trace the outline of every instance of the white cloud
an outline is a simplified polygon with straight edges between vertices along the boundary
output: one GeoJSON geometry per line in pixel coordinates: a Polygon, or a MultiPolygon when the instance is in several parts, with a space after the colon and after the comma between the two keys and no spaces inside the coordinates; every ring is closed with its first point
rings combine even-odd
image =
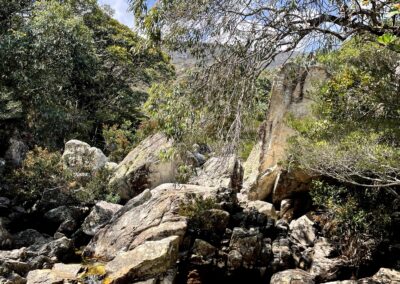
{"type": "Polygon", "coordinates": [[[99,4],[104,5],[102,4],[107,4],[111,6],[115,11],[115,13],[114,18],[118,20],[120,22],[132,28],[134,27],[134,17],[132,13],[133,12],[128,11],[129,8],[127,0],[98,0],[99,4]]]}

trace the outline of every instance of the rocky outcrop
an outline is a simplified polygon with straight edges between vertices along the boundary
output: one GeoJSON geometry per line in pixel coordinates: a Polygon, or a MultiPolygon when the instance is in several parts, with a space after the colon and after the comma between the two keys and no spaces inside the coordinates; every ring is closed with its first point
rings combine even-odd
{"type": "Polygon", "coordinates": [[[201,168],[196,169],[197,173],[192,177],[190,179],[188,183],[197,185],[215,187],[220,187],[231,188],[240,191],[242,185],[243,175],[243,169],[239,159],[233,155],[234,156],[220,157],[213,157],[206,161],[201,168]]]}
{"type": "Polygon", "coordinates": [[[261,140],[256,145],[249,157],[249,161],[245,163],[244,192],[250,200],[264,200],[271,197],[273,202],[277,205],[283,199],[290,197],[295,193],[308,190],[309,177],[300,171],[294,170],[289,173],[283,172],[281,165],[287,158],[287,139],[296,133],[285,123],[288,118],[298,119],[310,115],[310,107],[312,103],[312,91],[315,85],[326,78],[326,73],[324,69],[315,66],[308,69],[303,68],[293,64],[286,64],[281,70],[273,84],[269,109],[266,120],[260,130],[261,140]]]}
{"type": "Polygon", "coordinates": [[[137,195],[146,189],[151,189],[161,184],[175,181],[175,179],[177,168],[177,161],[173,153],[173,141],[160,132],[149,137],[143,141],[133,150],[132,150],[118,166],[110,181],[110,185],[114,188],[123,199],[128,200],[137,195]]]}
{"type": "Polygon", "coordinates": [[[101,202],[96,203],[89,214],[84,221],[82,225],[82,229],[84,233],[90,236],[94,236],[99,230],[111,220],[115,213],[123,207],[122,205],[110,203],[103,201],[99,201],[101,202]]]}
{"type": "Polygon", "coordinates": [[[64,168],[74,173],[76,177],[85,177],[89,176],[104,167],[108,161],[107,157],[104,154],[99,148],[93,147],[86,143],[78,140],[69,140],[65,145],[64,152],[62,156],[62,160],[64,168]]]}
{"type": "Polygon", "coordinates": [[[113,218],[108,225],[107,225],[97,233],[86,248],[84,254],[89,257],[111,260],[118,254],[122,252],[131,250],[149,240],[158,240],[170,236],[179,236],[181,240],[185,234],[187,226],[187,221],[185,217],[179,215],[179,210],[182,203],[195,197],[200,196],[204,198],[212,198],[217,202],[230,202],[226,199],[232,198],[232,194],[228,194],[229,190],[221,188],[211,187],[204,187],[192,185],[164,184],[154,189],[145,191],[128,202],[113,218]]]}

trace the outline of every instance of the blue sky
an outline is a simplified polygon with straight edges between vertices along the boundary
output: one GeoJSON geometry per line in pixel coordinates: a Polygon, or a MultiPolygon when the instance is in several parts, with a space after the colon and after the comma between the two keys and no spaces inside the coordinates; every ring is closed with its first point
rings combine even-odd
{"type": "MultiPolygon", "coordinates": [[[[128,5],[128,0],[98,0],[99,4],[107,4],[111,6],[115,11],[115,13],[114,18],[115,18],[122,23],[132,28],[134,26],[134,22],[133,15],[132,13],[128,11],[129,6],[128,5]]],[[[148,4],[149,6],[153,5],[156,0],[148,0],[148,4]]]]}

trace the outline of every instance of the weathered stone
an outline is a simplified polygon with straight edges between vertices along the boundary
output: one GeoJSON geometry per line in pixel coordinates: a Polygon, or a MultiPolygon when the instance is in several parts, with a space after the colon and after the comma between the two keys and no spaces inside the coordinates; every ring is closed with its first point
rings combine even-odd
{"type": "Polygon", "coordinates": [[[70,281],[76,280],[79,274],[82,270],[82,266],[79,264],[68,264],[56,263],[52,269],[34,270],[29,272],[27,278],[27,284],[54,284],[71,283],[70,281]]]}
{"type": "Polygon", "coordinates": [[[315,242],[314,249],[314,254],[311,259],[313,259],[310,270],[310,274],[312,274],[316,280],[320,282],[334,280],[340,276],[341,270],[345,265],[345,263],[343,259],[339,257],[331,257],[335,250],[333,246],[324,238],[320,238],[315,242]]]}
{"type": "Polygon", "coordinates": [[[65,145],[64,152],[62,156],[62,160],[64,168],[69,170],[73,172],[76,176],[82,176],[89,175],[103,168],[106,164],[108,160],[104,153],[100,149],[93,147],[86,143],[78,140],[69,140],[65,145]]]}
{"type": "Polygon", "coordinates": [[[87,216],[82,225],[83,232],[88,235],[93,236],[106,224],[111,220],[115,213],[123,207],[122,205],[114,204],[103,201],[100,201],[93,207],[89,215],[87,216]]]}
{"type": "Polygon", "coordinates": [[[278,216],[275,209],[273,204],[263,201],[257,200],[255,201],[248,201],[246,208],[253,208],[259,212],[259,213],[263,214],[269,218],[276,219],[277,219],[278,216]]]}
{"type": "Polygon", "coordinates": [[[287,140],[296,133],[286,123],[286,119],[289,115],[297,120],[311,114],[310,107],[312,103],[311,95],[315,85],[327,78],[325,70],[317,66],[311,67],[307,70],[295,64],[287,64],[282,67],[272,87],[270,104],[266,120],[260,129],[261,139],[256,145],[254,150],[250,155],[245,178],[245,190],[248,195],[250,200],[265,200],[272,195],[273,204],[279,204],[280,200],[290,197],[294,193],[308,190],[309,178],[300,171],[294,170],[288,173],[283,173],[281,164],[287,157],[287,140]]]}
{"type": "Polygon", "coordinates": [[[309,219],[306,215],[305,215],[295,220],[292,221],[289,226],[290,230],[290,235],[291,237],[294,241],[295,242],[304,246],[312,246],[316,239],[316,230],[314,227],[314,222],[309,219]]]}
{"type": "Polygon", "coordinates": [[[57,231],[62,233],[66,233],[66,234],[74,232],[79,226],[79,225],[90,209],[86,207],[68,206],[60,206],[45,213],[44,217],[49,221],[54,224],[59,225],[57,231]]]}
{"type": "Polygon", "coordinates": [[[6,278],[1,276],[0,277],[0,284],[26,284],[26,279],[20,276],[19,274],[11,272],[6,278]]]}
{"type": "Polygon", "coordinates": [[[261,251],[262,245],[262,235],[256,230],[252,229],[246,230],[242,228],[234,228],[230,242],[229,247],[231,250],[235,250],[239,252],[242,256],[243,262],[243,266],[246,268],[250,268],[255,265],[257,261],[261,251]]]}
{"type": "Polygon", "coordinates": [[[292,267],[292,256],[290,248],[290,243],[288,239],[282,238],[281,239],[277,239],[273,241],[272,246],[273,259],[272,263],[272,267],[274,271],[276,271],[284,269],[288,269],[292,267]]]}
{"type": "Polygon", "coordinates": [[[73,242],[69,239],[65,237],[64,237],[50,242],[40,246],[34,245],[31,246],[27,249],[35,254],[45,256],[49,258],[61,261],[68,261],[74,254],[74,249],[73,242]]]}
{"type": "Polygon", "coordinates": [[[400,271],[399,271],[392,269],[385,268],[381,268],[376,274],[371,277],[367,278],[364,278],[358,281],[358,283],[363,284],[377,284],[375,283],[384,284],[396,284],[400,283],[400,271]]]}
{"type": "Polygon", "coordinates": [[[17,247],[28,247],[34,244],[42,244],[46,243],[50,241],[50,237],[44,235],[33,229],[28,229],[17,233],[14,237],[14,245],[17,247]]]}
{"type": "Polygon", "coordinates": [[[313,284],[315,283],[313,278],[308,272],[298,269],[291,269],[280,272],[279,272],[273,275],[271,279],[270,284],[313,284]]]}
{"type": "Polygon", "coordinates": [[[127,283],[130,281],[158,275],[166,272],[174,265],[178,258],[179,242],[179,237],[175,236],[173,236],[157,241],[148,241],[132,250],[118,255],[110,262],[106,266],[106,270],[108,273],[107,279],[112,283],[127,283]]]}
{"type": "Polygon", "coordinates": [[[240,268],[242,265],[243,258],[240,252],[236,250],[231,250],[228,255],[227,263],[228,269],[234,270],[240,268]]]}
{"type": "MultiPolygon", "coordinates": [[[[9,199],[5,197],[0,197],[0,214],[5,215],[8,213],[11,207],[11,203],[10,199],[9,199]]],[[[1,168],[0,170],[0,178],[1,176],[1,168]]],[[[0,163],[1,165],[1,161],[0,159],[0,163]]]]}
{"type": "Polygon", "coordinates": [[[150,191],[146,191],[129,201],[124,207],[115,214],[110,223],[100,230],[93,238],[84,251],[85,256],[110,260],[121,252],[133,249],[148,240],[158,240],[172,235],[176,235],[183,239],[186,229],[186,217],[180,216],[179,211],[182,203],[191,200],[195,197],[212,198],[217,202],[230,203],[225,198],[233,198],[231,194],[228,194],[226,189],[203,187],[192,185],[164,184],[150,191]]]}
{"type": "Polygon", "coordinates": [[[197,185],[213,187],[224,187],[231,188],[239,192],[241,188],[242,184],[243,176],[243,170],[241,164],[239,160],[236,156],[230,156],[228,157],[213,157],[208,160],[205,163],[202,168],[197,170],[197,174],[191,178],[188,183],[197,185]]]}
{"type": "Polygon", "coordinates": [[[160,132],[149,137],[143,141],[133,150],[132,150],[118,166],[110,181],[110,185],[116,189],[121,198],[128,200],[148,188],[151,189],[163,183],[174,182],[177,170],[177,161],[175,157],[162,158],[161,154],[173,151],[173,141],[160,132]]]}
{"type": "Polygon", "coordinates": [[[216,252],[217,249],[206,241],[200,239],[196,239],[193,245],[192,252],[195,254],[204,258],[208,258],[213,257],[216,252]]]}

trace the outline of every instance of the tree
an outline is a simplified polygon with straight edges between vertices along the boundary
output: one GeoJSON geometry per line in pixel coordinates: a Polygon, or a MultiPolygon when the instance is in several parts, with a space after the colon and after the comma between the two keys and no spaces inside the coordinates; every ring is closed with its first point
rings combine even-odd
{"type": "Polygon", "coordinates": [[[291,152],[296,163],[306,170],[321,175],[330,177],[341,182],[355,186],[379,188],[380,187],[394,187],[400,185],[400,132],[398,126],[398,122],[400,118],[400,100],[399,96],[400,82],[396,74],[397,63],[400,59],[400,54],[374,43],[355,38],[345,44],[340,50],[321,56],[320,60],[328,69],[331,75],[329,79],[314,95],[315,103],[313,109],[314,116],[301,121],[287,119],[291,126],[298,130],[299,134],[292,142],[291,152]]]}
{"type": "Polygon", "coordinates": [[[31,143],[46,147],[61,148],[65,141],[72,138],[82,139],[102,147],[104,139],[101,134],[103,125],[120,125],[127,121],[133,122],[130,131],[134,131],[142,116],[139,108],[147,97],[147,89],[152,82],[173,75],[174,71],[167,56],[158,48],[149,46],[146,41],[128,28],[114,20],[100,8],[95,0],[44,0],[40,1],[8,1],[0,6],[0,61],[0,119],[1,145],[7,145],[8,139],[16,129],[27,133],[31,143]]]}
{"type": "MultiPolygon", "coordinates": [[[[256,91],[255,83],[261,72],[275,59],[278,54],[289,53],[299,50],[309,52],[323,48],[332,48],[355,35],[370,34],[377,36],[388,34],[395,36],[400,35],[400,27],[396,20],[399,9],[398,3],[388,0],[380,1],[336,0],[332,1],[268,0],[197,0],[193,1],[175,0],[160,0],[150,9],[144,0],[131,0],[131,7],[135,14],[138,26],[145,30],[156,43],[162,43],[173,50],[187,51],[198,57],[201,68],[191,83],[193,92],[201,92],[211,108],[220,100],[232,102],[236,109],[229,109],[228,112],[235,111],[238,117],[256,91]]],[[[234,119],[231,127],[232,131],[229,136],[233,139],[238,136],[237,131],[242,128],[240,119],[234,119]]],[[[224,113],[227,109],[220,109],[224,113]]]]}

